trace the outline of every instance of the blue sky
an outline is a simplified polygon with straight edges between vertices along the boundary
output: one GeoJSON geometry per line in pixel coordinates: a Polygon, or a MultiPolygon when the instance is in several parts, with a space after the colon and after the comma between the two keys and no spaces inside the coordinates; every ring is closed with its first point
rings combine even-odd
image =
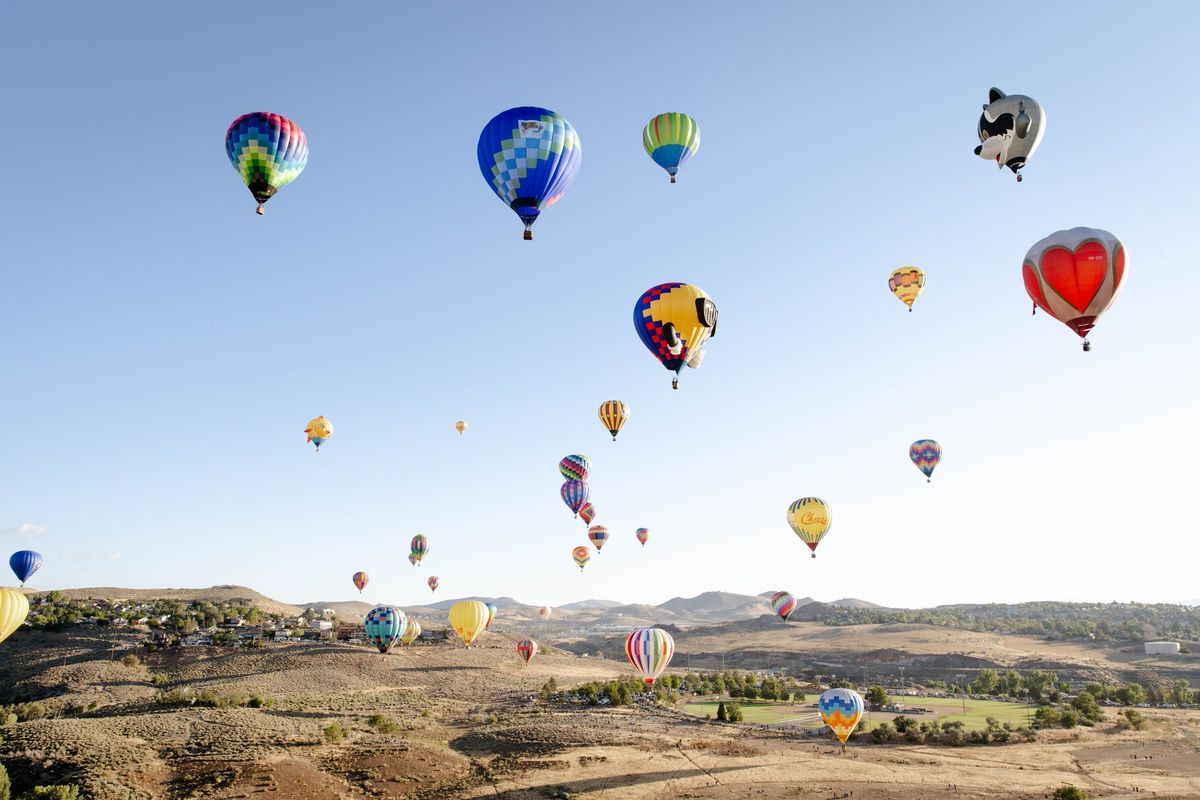
{"type": "Polygon", "coordinates": [[[35,587],[245,585],[292,602],[351,597],[354,570],[372,573],[365,600],[427,602],[426,576],[440,575],[439,597],[502,594],[551,605],[594,596],[649,602],[716,589],[752,593],[779,588],[824,599],[853,595],[892,605],[1039,599],[1178,600],[1194,597],[1197,345],[1189,311],[1196,292],[1196,95],[1198,7],[1164,2],[1148,13],[1128,4],[789,4],[657,6],[629,2],[533,8],[518,20],[488,4],[265,5],[21,3],[0,6],[0,82],[7,121],[0,129],[0,265],[4,278],[0,543],[45,554],[35,587]],[[570,119],[583,140],[583,169],[564,199],[538,222],[533,243],[481,179],[474,158],[479,129],[500,109],[525,104],[547,105],[570,119]],[[1019,262],[1036,239],[1077,224],[1112,230],[1129,248],[1127,286],[1083,352],[1067,328],[1028,309],[1019,262]],[[630,309],[642,290],[669,279],[699,284],[717,301],[722,321],[702,369],[686,372],[679,392],[634,335],[630,309]],[[227,123],[253,109],[287,114],[309,134],[310,164],[259,216],[222,149],[227,123]],[[1048,113],[1047,133],[1021,184],[970,153],[989,86],[1037,97],[1048,113]],[[569,558],[586,533],[558,499],[557,459],[577,451],[593,458],[592,497],[615,538],[581,575],[569,558]],[[668,109],[691,113],[703,129],[703,146],[672,187],[639,145],[644,122],[668,109]],[[787,504],[807,494],[829,501],[835,521],[814,562],[784,522],[787,504]],[[885,288],[890,270],[919,264],[929,279],[912,315],[885,288]],[[945,456],[930,486],[907,460],[910,441],[936,437],[945,456]],[[614,445],[594,415],[605,398],[626,399],[633,416],[614,445]],[[337,430],[320,455],[304,444],[304,422],[323,413],[337,430]],[[431,538],[425,566],[409,567],[406,543],[418,531],[431,538]],[[644,524],[654,538],[642,551],[632,533],[644,524]]]}

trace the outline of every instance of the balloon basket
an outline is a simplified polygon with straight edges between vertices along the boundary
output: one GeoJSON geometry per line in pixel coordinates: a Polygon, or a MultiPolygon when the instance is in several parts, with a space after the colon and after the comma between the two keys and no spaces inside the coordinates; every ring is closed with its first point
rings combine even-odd
{"type": "Polygon", "coordinates": [[[528,241],[533,240],[532,232],[530,229],[525,229],[523,236],[523,240],[528,241]]]}
{"type": "Polygon", "coordinates": [[[263,216],[265,212],[264,213],[264,208],[262,205],[258,205],[255,213],[260,216],[263,216]]]}
{"type": "Polygon", "coordinates": [[[676,184],[676,176],[672,175],[670,177],[670,183],[672,184],[676,184]]]}

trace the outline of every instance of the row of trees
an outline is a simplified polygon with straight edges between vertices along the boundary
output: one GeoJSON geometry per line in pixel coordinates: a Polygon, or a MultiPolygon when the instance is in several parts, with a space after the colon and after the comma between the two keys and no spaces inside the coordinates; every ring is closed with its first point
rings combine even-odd
{"type": "Polygon", "coordinates": [[[1000,744],[1016,741],[1037,741],[1037,731],[1030,727],[1015,727],[1006,722],[1002,724],[992,717],[986,719],[984,729],[967,731],[962,721],[940,721],[936,719],[923,722],[900,714],[890,722],[879,723],[870,732],[871,740],[882,743],[900,740],[916,744],[937,744],[950,746],[1000,744]]]}
{"type": "Polygon", "coordinates": [[[115,619],[123,619],[130,623],[145,617],[149,627],[166,629],[185,634],[219,625],[229,618],[240,618],[250,625],[258,625],[281,620],[282,616],[269,614],[254,606],[233,602],[190,601],[169,599],[146,600],[132,604],[134,608],[118,611],[106,601],[72,599],[55,590],[38,597],[31,605],[28,623],[36,629],[55,630],[94,617],[99,625],[110,625],[115,619]],[[163,616],[168,618],[166,622],[160,621],[163,616]]]}

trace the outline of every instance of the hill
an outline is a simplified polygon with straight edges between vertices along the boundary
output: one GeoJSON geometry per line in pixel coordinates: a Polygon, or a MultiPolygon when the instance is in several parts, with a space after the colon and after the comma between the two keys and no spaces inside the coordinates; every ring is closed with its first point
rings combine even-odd
{"type": "Polygon", "coordinates": [[[623,605],[618,601],[599,599],[587,599],[589,600],[579,601],[563,605],[557,608],[563,610],[607,610],[623,605]]]}
{"type": "MultiPolygon", "coordinates": [[[[121,601],[146,602],[155,600],[206,601],[214,603],[231,603],[255,607],[267,613],[289,616],[299,615],[306,608],[281,602],[265,596],[247,587],[234,585],[219,585],[206,588],[165,588],[135,589],[116,587],[95,587],[55,590],[64,597],[77,600],[102,599],[111,602],[121,601]]],[[[46,591],[26,591],[32,597],[44,595],[46,591]]]]}
{"type": "Polygon", "coordinates": [[[733,618],[748,618],[771,612],[769,604],[760,597],[716,591],[708,591],[691,598],[675,597],[656,607],[682,618],[708,620],[727,620],[733,618]]]}

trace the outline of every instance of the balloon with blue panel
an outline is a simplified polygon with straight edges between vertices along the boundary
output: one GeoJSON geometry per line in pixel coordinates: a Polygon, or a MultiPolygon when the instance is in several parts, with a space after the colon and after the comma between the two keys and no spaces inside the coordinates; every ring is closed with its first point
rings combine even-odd
{"type": "Polygon", "coordinates": [[[910,446],[909,455],[913,463],[927,478],[927,482],[931,482],[931,477],[941,458],[941,448],[937,441],[930,439],[923,439],[915,442],[910,446]]]}
{"type": "Polygon", "coordinates": [[[844,747],[846,741],[861,721],[865,707],[863,699],[856,691],[843,688],[832,688],[822,693],[818,701],[818,709],[822,718],[844,747]]]}
{"type": "Polygon", "coordinates": [[[542,211],[550,207],[562,197],[578,173],[582,159],[581,142],[575,130],[567,120],[551,110],[539,107],[526,106],[509,109],[493,117],[480,134],[477,149],[478,162],[484,179],[499,198],[517,214],[525,226],[524,239],[532,239],[531,227],[542,211]]]}
{"type": "Polygon", "coordinates": [[[28,579],[42,566],[43,558],[41,554],[30,550],[24,550],[13,553],[10,557],[10,566],[23,587],[28,579]]]}
{"type": "Polygon", "coordinates": [[[380,653],[386,653],[401,640],[407,628],[407,617],[403,611],[393,606],[379,606],[372,609],[367,613],[364,623],[364,630],[366,639],[377,647],[380,653]]]}
{"type": "Polygon", "coordinates": [[[263,205],[281,189],[296,179],[305,168],[308,157],[308,144],[306,135],[295,122],[279,114],[264,112],[255,112],[238,117],[227,129],[226,140],[227,156],[246,184],[257,203],[256,214],[263,215],[263,205]]]}
{"type": "Polygon", "coordinates": [[[700,144],[700,130],[695,120],[688,115],[677,112],[658,114],[643,129],[643,145],[648,155],[670,175],[670,183],[675,184],[678,170],[685,163],[698,151],[700,144]]]}

